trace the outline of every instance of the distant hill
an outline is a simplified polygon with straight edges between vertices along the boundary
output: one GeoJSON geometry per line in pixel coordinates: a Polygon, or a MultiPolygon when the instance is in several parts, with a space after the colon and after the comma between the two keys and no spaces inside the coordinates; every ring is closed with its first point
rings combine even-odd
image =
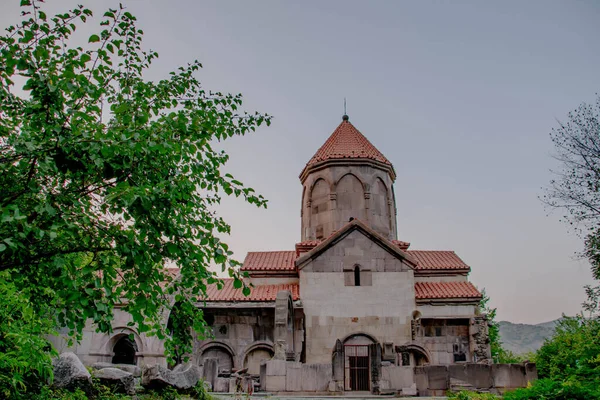
{"type": "Polygon", "coordinates": [[[499,321],[499,327],[500,337],[504,348],[511,351],[516,354],[521,354],[538,350],[542,346],[544,339],[552,336],[554,329],[559,319],[552,321],[535,325],[523,324],[517,324],[506,321],[499,321]]]}

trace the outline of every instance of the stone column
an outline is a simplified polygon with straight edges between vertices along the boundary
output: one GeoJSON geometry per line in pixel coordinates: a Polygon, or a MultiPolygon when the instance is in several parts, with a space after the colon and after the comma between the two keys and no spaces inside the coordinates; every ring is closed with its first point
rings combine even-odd
{"type": "Polygon", "coordinates": [[[371,394],[379,394],[380,392],[381,363],[382,358],[382,354],[381,347],[378,343],[374,343],[369,346],[371,369],[371,394]]]}
{"type": "Polygon", "coordinates": [[[488,330],[487,315],[481,315],[471,318],[470,323],[470,332],[469,345],[473,359],[473,362],[490,364],[494,362],[491,357],[491,351],[488,330]]]}
{"type": "Polygon", "coordinates": [[[289,309],[293,306],[291,300],[291,293],[288,291],[279,291],[276,298],[275,307],[275,327],[274,338],[275,350],[274,358],[286,360],[288,354],[286,353],[295,354],[294,344],[293,323],[293,309],[289,309]]]}
{"type": "Polygon", "coordinates": [[[345,361],[344,348],[342,342],[338,339],[336,342],[333,354],[332,355],[332,379],[333,387],[329,390],[334,391],[343,391],[344,385],[344,365],[345,361]]]}

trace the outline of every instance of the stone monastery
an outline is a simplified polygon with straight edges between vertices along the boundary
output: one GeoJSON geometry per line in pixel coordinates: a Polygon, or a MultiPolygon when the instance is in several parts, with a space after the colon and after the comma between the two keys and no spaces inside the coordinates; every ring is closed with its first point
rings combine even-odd
{"type": "MultiPolygon", "coordinates": [[[[487,319],[477,311],[482,295],[467,278],[471,268],[452,251],[412,250],[408,242],[397,240],[396,205],[393,185],[397,175],[390,161],[365,138],[345,116],[339,126],[308,162],[301,173],[302,195],[300,241],[288,250],[248,253],[242,267],[254,288],[247,298],[226,279],[224,288],[209,287],[206,302],[201,304],[207,323],[212,327],[213,338],[195,342],[192,362],[201,367],[215,391],[230,391],[231,372],[244,369],[268,392],[337,392],[364,391],[383,393],[389,390],[407,394],[435,393],[435,388],[446,389],[431,373],[419,379],[424,366],[464,366],[464,380],[469,381],[466,365],[486,369],[492,386],[487,319]]],[[[163,345],[158,339],[139,335],[126,327],[127,316],[117,315],[113,335],[89,332],[75,351],[85,364],[105,362],[145,365],[166,364],[163,345]]]]}

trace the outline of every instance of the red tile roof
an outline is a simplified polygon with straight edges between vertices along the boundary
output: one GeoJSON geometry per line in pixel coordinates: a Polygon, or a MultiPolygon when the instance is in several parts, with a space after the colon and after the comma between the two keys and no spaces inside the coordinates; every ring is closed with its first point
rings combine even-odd
{"type": "Polygon", "coordinates": [[[217,284],[208,285],[207,290],[207,296],[206,301],[212,301],[216,302],[225,301],[246,301],[250,302],[255,301],[275,301],[277,294],[280,290],[286,290],[290,291],[294,300],[299,300],[299,287],[297,283],[288,284],[258,285],[250,288],[251,292],[249,296],[244,296],[241,289],[237,289],[233,287],[234,279],[223,279],[224,283],[223,289],[218,289],[217,284]]]}
{"type": "Polygon", "coordinates": [[[458,282],[415,282],[415,295],[416,299],[434,299],[457,298],[479,299],[482,295],[475,287],[472,283],[464,281],[458,282]]]}
{"type": "Polygon", "coordinates": [[[390,161],[370,143],[368,139],[363,135],[348,121],[344,120],[310,160],[307,164],[307,167],[322,161],[333,159],[358,158],[363,158],[370,159],[391,165],[390,161]]]}
{"type": "Polygon", "coordinates": [[[296,269],[294,262],[296,258],[296,250],[290,251],[277,251],[255,252],[249,252],[244,261],[241,270],[244,271],[295,271],[296,269]]]}
{"type": "Polygon", "coordinates": [[[407,253],[414,257],[418,262],[417,270],[438,270],[449,269],[453,270],[464,269],[469,269],[469,266],[462,261],[455,253],[454,251],[441,251],[419,250],[408,250],[407,253]]]}
{"type": "Polygon", "coordinates": [[[321,240],[305,240],[307,241],[300,242],[295,244],[296,252],[296,257],[298,257],[303,253],[305,253],[311,250],[315,247],[321,243],[321,240]]]}

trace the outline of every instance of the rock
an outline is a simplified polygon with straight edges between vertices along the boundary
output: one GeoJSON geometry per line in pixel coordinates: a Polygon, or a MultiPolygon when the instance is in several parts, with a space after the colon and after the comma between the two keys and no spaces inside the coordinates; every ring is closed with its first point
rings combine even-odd
{"type": "Polygon", "coordinates": [[[134,375],[130,373],[117,368],[105,368],[98,370],[94,373],[94,377],[100,380],[100,383],[109,387],[119,393],[123,393],[131,395],[135,394],[135,380],[134,375]]]}
{"type": "Polygon", "coordinates": [[[96,370],[100,370],[106,368],[116,368],[132,374],[135,377],[141,377],[141,372],[142,374],[141,368],[135,365],[129,364],[114,364],[103,362],[99,362],[92,365],[91,367],[96,370]]]}
{"type": "Polygon", "coordinates": [[[70,390],[81,389],[87,393],[91,393],[92,387],[92,382],[90,374],[83,364],[75,354],[71,352],[65,352],[53,361],[54,375],[54,380],[53,384],[56,388],[70,390]]]}
{"type": "Polygon", "coordinates": [[[144,369],[142,375],[142,386],[152,389],[170,386],[179,390],[185,390],[193,388],[199,381],[201,377],[199,367],[193,364],[188,364],[186,369],[183,368],[175,372],[159,365],[155,365],[144,369]]]}

